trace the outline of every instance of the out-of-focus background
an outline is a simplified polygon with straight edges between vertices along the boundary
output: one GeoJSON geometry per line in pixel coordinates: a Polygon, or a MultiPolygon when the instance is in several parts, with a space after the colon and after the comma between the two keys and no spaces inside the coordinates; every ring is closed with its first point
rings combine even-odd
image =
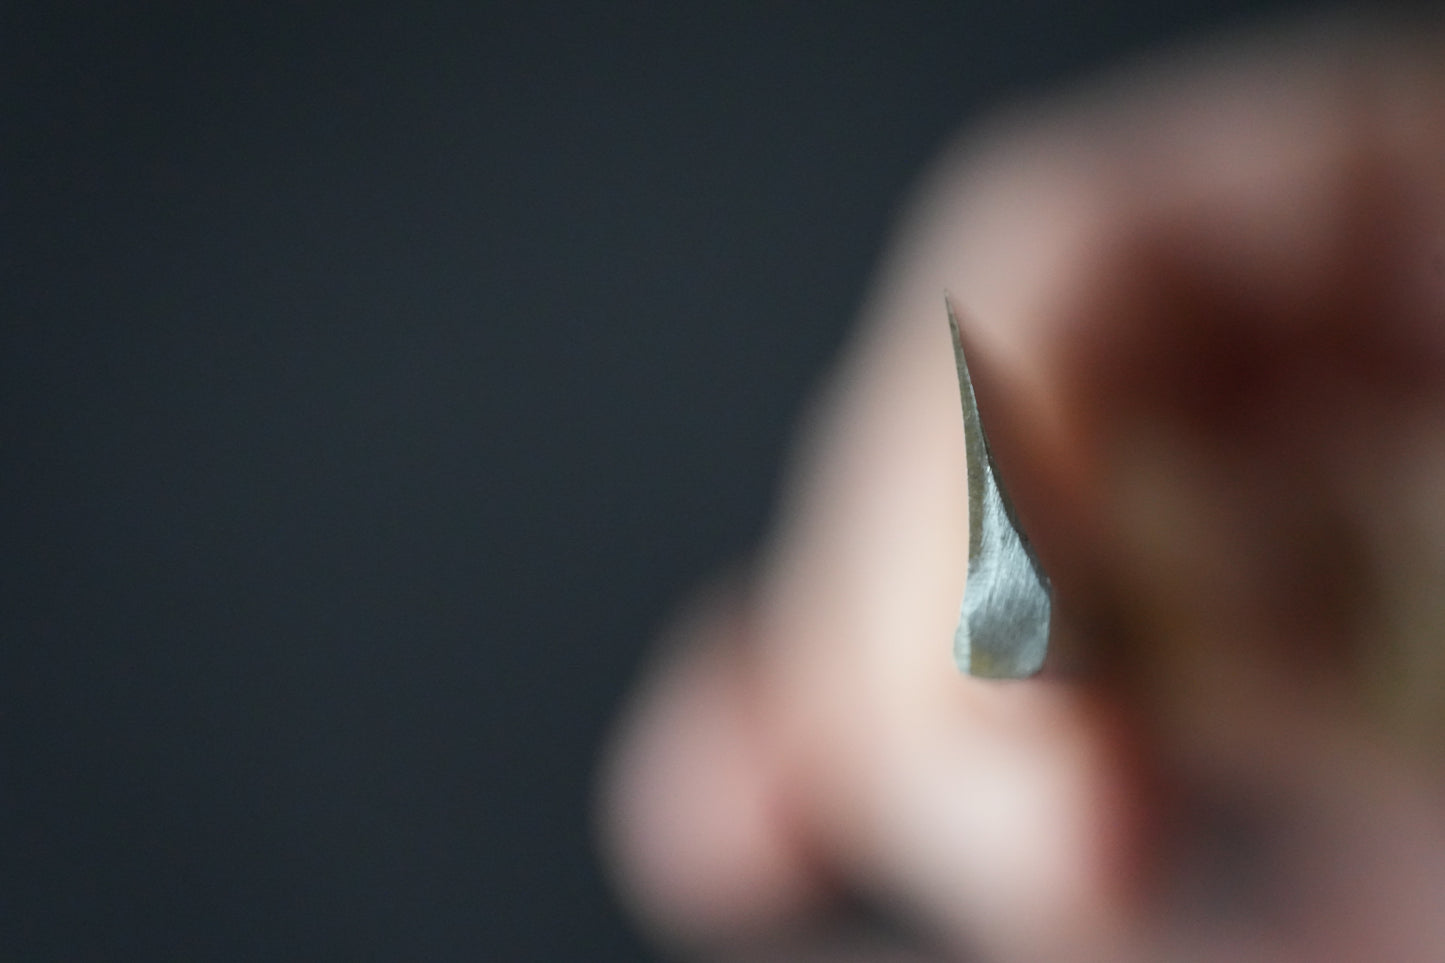
{"type": "Polygon", "coordinates": [[[655,628],[688,585],[745,553],[762,532],[793,418],[845,335],[897,207],[923,164],[953,131],[992,106],[1082,77],[1121,58],[1286,7],[1274,2],[1018,2],[1005,3],[671,4],[346,4],[6,5],[0,12],[0,453],[0,960],[206,959],[641,960],[651,956],[615,908],[593,855],[588,806],[596,752],[655,628]]]}

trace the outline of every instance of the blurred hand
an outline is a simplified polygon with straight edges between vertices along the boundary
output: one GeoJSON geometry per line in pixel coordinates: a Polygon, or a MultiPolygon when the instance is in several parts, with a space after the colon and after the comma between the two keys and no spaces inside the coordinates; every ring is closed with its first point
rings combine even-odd
{"type": "Polygon", "coordinates": [[[920,937],[913,950],[817,937],[812,958],[1059,961],[1430,960],[1445,958],[1445,294],[1445,44],[1425,31],[1409,37],[1342,25],[1149,65],[1100,90],[1005,117],[949,153],[931,174],[867,305],[862,331],[809,421],[777,533],[749,574],[705,591],[680,620],[622,729],[604,781],[605,838],[626,896],[659,938],[698,956],[807,958],[798,935],[843,907],[869,906],[920,937]],[[1053,652],[1039,679],[1003,684],[959,676],[949,650],[967,565],[964,441],[943,299],[947,290],[965,311],[979,400],[1003,479],[1056,590],[1053,652]]]}

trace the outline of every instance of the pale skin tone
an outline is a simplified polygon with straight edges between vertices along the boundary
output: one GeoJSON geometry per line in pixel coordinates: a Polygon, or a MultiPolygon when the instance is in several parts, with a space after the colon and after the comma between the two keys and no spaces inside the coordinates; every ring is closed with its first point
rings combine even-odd
{"type": "Polygon", "coordinates": [[[837,960],[1158,961],[1438,960],[1445,944],[1445,444],[1445,43],[1428,30],[1386,35],[1350,28],[1265,40],[1151,64],[1076,97],[1016,112],[969,136],[928,175],[864,309],[860,333],[807,419],[775,535],[748,569],[702,591],[676,622],[621,728],[603,776],[603,839],[622,893],[649,931],[684,959],[760,959],[846,895],[882,908],[924,937],[925,950],[820,941],[778,957],[837,960]],[[947,290],[966,315],[978,397],[1002,476],[1055,588],[1054,648],[1043,676],[1020,684],[972,680],[954,670],[949,649],[967,562],[964,441],[942,297],[947,290]]]}

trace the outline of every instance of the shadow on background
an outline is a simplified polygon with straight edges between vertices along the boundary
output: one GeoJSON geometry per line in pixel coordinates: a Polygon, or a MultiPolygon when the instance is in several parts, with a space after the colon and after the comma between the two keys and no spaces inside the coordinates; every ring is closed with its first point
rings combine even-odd
{"type": "Polygon", "coordinates": [[[0,957],[19,960],[218,959],[639,959],[648,954],[613,908],[592,855],[587,804],[595,750],[657,621],[696,578],[746,551],[760,532],[790,422],[858,304],[894,207],[929,154],[978,111],[1144,46],[1279,3],[851,4],[783,13],[766,4],[558,6],[181,5],[142,13],[11,4],[0,16],[5,132],[3,192],[3,469],[0,590],[0,957]]]}

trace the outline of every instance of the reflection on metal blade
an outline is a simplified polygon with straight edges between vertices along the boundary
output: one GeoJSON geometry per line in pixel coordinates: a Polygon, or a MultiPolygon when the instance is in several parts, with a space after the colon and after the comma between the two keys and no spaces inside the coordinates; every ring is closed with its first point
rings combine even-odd
{"type": "Polygon", "coordinates": [[[967,459],[969,545],[967,578],[959,622],[955,633],[954,654],[959,669],[974,676],[999,679],[1028,677],[1040,670],[1047,650],[1051,610],[1051,588],[1017,522],[1007,495],[997,480],[965,359],[960,324],[951,300],[946,300],[962,397],[967,459]]]}

